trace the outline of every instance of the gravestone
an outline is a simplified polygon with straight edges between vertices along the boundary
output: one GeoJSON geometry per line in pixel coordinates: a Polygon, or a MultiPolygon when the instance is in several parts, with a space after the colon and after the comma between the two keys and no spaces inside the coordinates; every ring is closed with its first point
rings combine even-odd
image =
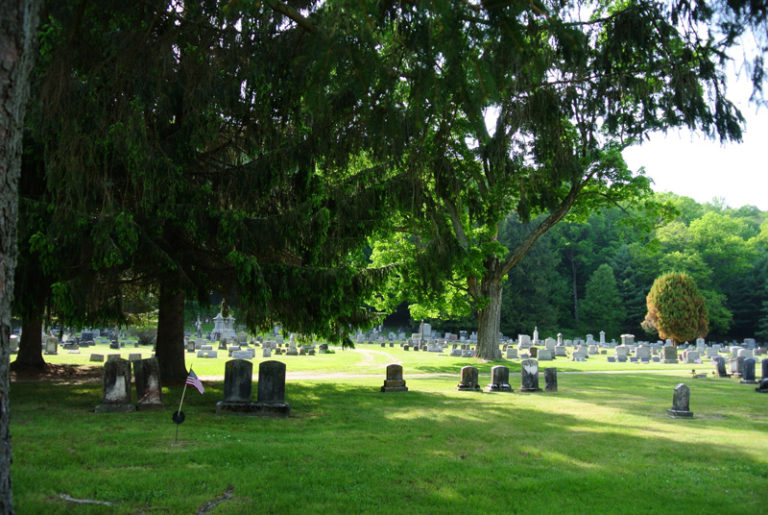
{"type": "Polygon", "coordinates": [[[271,360],[262,362],[259,366],[257,396],[257,400],[256,405],[258,409],[258,414],[262,416],[277,417],[288,417],[290,414],[290,408],[289,404],[285,402],[285,389],[286,365],[281,362],[271,360]]]}
{"type": "Polygon", "coordinates": [[[752,349],[746,348],[739,350],[737,357],[744,357],[745,359],[754,357],[754,353],[752,349]]]}
{"type": "Polygon", "coordinates": [[[747,384],[753,384],[757,382],[755,376],[756,360],[752,357],[744,359],[742,379],[741,379],[740,383],[747,384]]]}
{"type": "Polygon", "coordinates": [[[761,374],[761,378],[764,379],[768,378],[768,358],[766,358],[761,361],[761,369],[762,367],[761,374]]]}
{"type": "Polygon", "coordinates": [[[557,379],[557,368],[544,368],[545,386],[545,392],[558,392],[557,379]]]}
{"type": "Polygon", "coordinates": [[[155,358],[139,359],[133,361],[135,384],[137,395],[137,409],[163,408],[159,363],[156,357],[155,358]]]}
{"type": "Polygon", "coordinates": [[[539,361],[549,361],[554,359],[553,352],[548,349],[544,348],[546,349],[541,349],[538,351],[538,355],[537,357],[539,361]]]}
{"type": "Polygon", "coordinates": [[[253,359],[255,356],[255,349],[247,349],[243,350],[233,351],[231,357],[234,359],[253,359]]]}
{"type": "Polygon", "coordinates": [[[635,336],[632,334],[621,334],[620,337],[622,344],[627,346],[632,345],[634,344],[634,340],[635,336]]]}
{"type": "Polygon", "coordinates": [[[139,353],[129,353],[128,360],[131,362],[137,361],[142,359],[142,355],[139,353]]]}
{"type": "Polygon", "coordinates": [[[92,353],[90,356],[89,361],[94,362],[104,362],[104,356],[101,354],[92,353]]]}
{"type": "Polygon", "coordinates": [[[518,359],[518,349],[512,346],[508,346],[507,348],[506,355],[506,359],[518,359]]]}
{"type": "Polygon", "coordinates": [[[95,412],[130,412],[135,411],[135,407],[130,402],[131,398],[130,393],[131,380],[130,371],[130,363],[126,360],[118,359],[105,363],[103,371],[103,394],[102,403],[95,407],[95,412]]]}
{"type": "Polygon", "coordinates": [[[498,365],[491,368],[491,382],[485,389],[486,392],[513,392],[513,388],[509,385],[509,367],[498,365]]]}
{"type": "Polygon", "coordinates": [[[123,359],[122,358],[120,354],[108,354],[107,357],[106,361],[108,362],[111,361],[123,359]]]}
{"type": "Polygon", "coordinates": [[[587,350],[583,346],[579,346],[576,350],[573,351],[571,359],[573,361],[586,361],[587,357],[587,350]]]}
{"type": "Polygon", "coordinates": [[[685,354],[684,362],[687,364],[693,364],[699,362],[700,362],[699,352],[694,350],[689,349],[687,350],[686,350],[684,354],[685,354]]]}
{"type": "Polygon", "coordinates": [[[648,361],[651,357],[651,352],[649,347],[645,345],[639,345],[635,352],[635,355],[638,359],[648,361]]]}
{"type": "Polygon", "coordinates": [[[761,393],[768,393],[768,377],[763,377],[760,382],[758,387],[755,388],[756,392],[761,393]]]}
{"type": "Polygon", "coordinates": [[[272,353],[272,348],[266,345],[262,348],[262,357],[267,358],[271,357],[272,353]]]}
{"type": "Polygon", "coordinates": [[[45,339],[45,354],[50,355],[57,355],[58,339],[54,336],[47,336],[45,339]]]}
{"type": "Polygon", "coordinates": [[[532,344],[530,335],[520,334],[518,336],[518,349],[521,350],[528,349],[532,344]]]}
{"type": "Polygon", "coordinates": [[[727,373],[725,363],[725,359],[721,356],[717,356],[712,359],[712,361],[715,366],[718,376],[719,377],[730,377],[730,374],[727,373]]]}
{"type": "Polygon", "coordinates": [[[478,369],[472,366],[465,366],[461,368],[460,382],[455,389],[461,391],[482,391],[478,383],[478,369]]]}
{"type": "Polygon", "coordinates": [[[539,355],[538,354],[539,349],[536,347],[533,346],[529,348],[529,351],[530,357],[535,358],[539,355]]]}
{"type": "Polygon", "coordinates": [[[617,346],[615,349],[615,355],[616,361],[621,362],[626,362],[628,355],[629,351],[628,347],[621,345],[623,346],[617,346]]]}
{"type": "Polygon", "coordinates": [[[558,357],[567,357],[567,348],[563,345],[560,344],[555,346],[555,356],[558,357]]]}
{"type": "Polygon", "coordinates": [[[690,411],[689,404],[690,390],[684,383],[680,383],[675,387],[673,397],[673,407],[667,410],[668,415],[674,418],[692,418],[694,414],[690,411]]]}
{"type": "Polygon", "coordinates": [[[533,359],[527,359],[521,362],[521,385],[520,392],[540,392],[541,390],[538,383],[538,362],[533,359]]]}
{"type": "Polygon", "coordinates": [[[386,369],[386,378],[383,385],[380,390],[382,392],[402,392],[409,391],[403,378],[403,372],[401,364],[389,364],[386,369]]]}
{"type": "Polygon", "coordinates": [[[224,400],[217,402],[216,411],[219,414],[225,413],[230,414],[253,414],[257,409],[254,403],[251,402],[252,386],[252,378],[253,364],[249,361],[241,359],[234,359],[226,362],[225,367],[224,390],[224,400]]]}
{"type": "Polygon", "coordinates": [[[185,344],[186,350],[189,353],[194,353],[196,349],[196,344],[195,340],[190,340],[185,344]]]}
{"type": "Polygon", "coordinates": [[[677,354],[677,348],[673,345],[663,347],[663,363],[671,364],[672,363],[678,363],[677,354]]]}
{"type": "Polygon", "coordinates": [[[197,357],[200,358],[217,358],[217,351],[211,350],[201,350],[197,352],[197,357]]]}

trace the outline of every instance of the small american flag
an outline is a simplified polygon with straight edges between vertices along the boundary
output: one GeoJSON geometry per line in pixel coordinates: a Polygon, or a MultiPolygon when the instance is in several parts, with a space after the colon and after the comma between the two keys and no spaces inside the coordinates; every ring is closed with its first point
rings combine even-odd
{"type": "Polygon", "coordinates": [[[202,383],[195,373],[190,368],[190,372],[186,380],[186,384],[192,386],[196,388],[200,394],[204,394],[204,387],[202,383]]]}

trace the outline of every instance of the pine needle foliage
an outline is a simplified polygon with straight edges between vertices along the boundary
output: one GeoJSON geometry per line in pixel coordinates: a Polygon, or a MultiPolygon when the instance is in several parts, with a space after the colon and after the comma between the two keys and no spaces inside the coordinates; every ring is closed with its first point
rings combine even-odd
{"type": "Polygon", "coordinates": [[[648,311],[642,325],[644,329],[658,332],[659,337],[665,339],[672,339],[676,344],[685,341],[691,341],[700,337],[705,337],[708,331],[708,313],[705,299],[699,292],[693,279],[685,273],[670,272],[659,277],[655,280],[647,297],[647,305],[648,311]]]}

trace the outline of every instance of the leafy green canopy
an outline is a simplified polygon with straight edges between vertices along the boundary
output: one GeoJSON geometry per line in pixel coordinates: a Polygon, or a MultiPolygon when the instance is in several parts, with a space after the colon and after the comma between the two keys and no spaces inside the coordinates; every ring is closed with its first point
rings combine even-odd
{"type": "Polygon", "coordinates": [[[697,338],[706,336],[708,329],[708,314],[704,298],[699,292],[694,281],[687,274],[671,272],[658,277],[655,281],[647,297],[647,305],[648,311],[642,326],[649,331],[655,330],[661,338],[669,338],[676,342],[691,341],[697,338]]]}

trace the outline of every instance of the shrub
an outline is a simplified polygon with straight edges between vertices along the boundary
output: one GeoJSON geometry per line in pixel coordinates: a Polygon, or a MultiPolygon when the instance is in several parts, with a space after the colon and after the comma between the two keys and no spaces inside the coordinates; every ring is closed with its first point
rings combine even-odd
{"type": "Polygon", "coordinates": [[[683,273],[671,272],[658,277],[654,282],[646,299],[647,308],[648,312],[642,325],[643,329],[656,331],[661,339],[671,338],[674,342],[690,341],[696,338],[706,336],[708,329],[708,314],[704,298],[699,292],[693,279],[683,273]]]}

